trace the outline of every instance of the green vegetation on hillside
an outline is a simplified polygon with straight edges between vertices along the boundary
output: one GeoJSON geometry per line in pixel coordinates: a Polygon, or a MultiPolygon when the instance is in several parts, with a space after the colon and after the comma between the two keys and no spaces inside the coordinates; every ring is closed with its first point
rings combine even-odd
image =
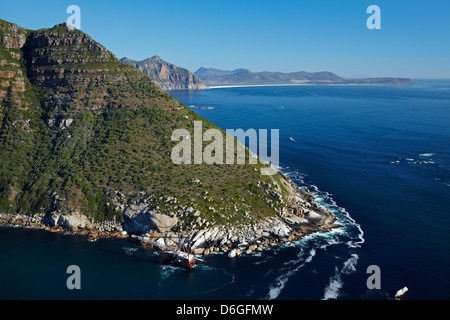
{"type": "MultiPolygon", "coordinates": [[[[14,78],[0,77],[1,116],[0,139],[0,212],[32,214],[49,213],[56,209],[68,212],[79,211],[94,221],[114,220],[123,221],[122,212],[114,207],[112,193],[119,192],[125,195],[124,205],[145,195],[154,207],[167,214],[186,207],[192,207],[200,212],[202,217],[213,223],[237,222],[249,216],[256,218],[275,214],[281,208],[272,190],[276,187],[274,181],[279,182],[279,176],[260,176],[260,165],[172,164],[171,152],[176,143],[170,139],[174,129],[184,128],[193,131],[194,120],[203,121],[203,131],[216,126],[193,112],[161,90],[143,73],[131,66],[125,65],[81,31],[69,31],[66,27],[59,25],[53,28],[26,33],[27,41],[20,49],[7,47],[3,42],[0,46],[0,71],[14,70],[14,78]],[[19,79],[23,82],[24,91],[17,90],[19,79]],[[21,55],[17,61],[11,54],[15,50],[21,55]],[[43,46],[47,41],[55,44],[43,46]],[[39,42],[39,48],[32,45],[39,42]]],[[[1,22],[0,38],[12,25],[1,22]]]]}

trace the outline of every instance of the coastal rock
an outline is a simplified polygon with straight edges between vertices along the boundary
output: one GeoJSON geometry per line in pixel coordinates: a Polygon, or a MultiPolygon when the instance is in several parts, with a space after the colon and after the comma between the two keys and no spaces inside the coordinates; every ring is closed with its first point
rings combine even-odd
{"type": "Polygon", "coordinates": [[[204,253],[205,249],[203,248],[195,248],[197,249],[193,249],[192,252],[192,253],[196,255],[200,255],[204,253]]]}
{"type": "Polygon", "coordinates": [[[153,224],[151,220],[151,212],[147,209],[147,205],[143,204],[137,205],[131,204],[127,207],[126,207],[123,213],[124,221],[123,226],[124,230],[130,233],[144,233],[148,231],[152,228],[153,224]]]}
{"type": "Polygon", "coordinates": [[[52,212],[45,216],[44,220],[46,224],[50,225],[51,227],[55,227],[58,225],[58,221],[61,215],[61,213],[57,212],[52,212]]]}
{"type": "Polygon", "coordinates": [[[317,222],[315,223],[321,222],[324,217],[323,216],[323,215],[315,211],[311,210],[310,210],[307,215],[307,219],[313,222],[317,222]]]}
{"type": "Polygon", "coordinates": [[[215,227],[211,229],[209,233],[205,234],[205,239],[206,237],[207,241],[211,242],[215,242],[216,235],[219,233],[220,229],[217,227],[215,227]]]}
{"type": "Polygon", "coordinates": [[[291,230],[291,228],[287,226],[287,225],[283,223],[278,223],[280,224],[275,225],[271,230],[274,235],[279,238],[285,238],[289,237],[289,234],[291,230]]]}
{"type": "Polygon", "coordinates": [[[152,212],[150,219],[150,220],[157,231],[161,233],[170,231],[170,229],[178,223],[178,218],[152,212]]]}
{"type": "Polygon", "coordinates": [[[204,246],[206,242],[206,238],[205,238],[202,233],[202,235],[201,236],[196,238],[197,239],[193,242],[192,246],[192,249],[200,248],[204,246]]]}
{"type": "Polygon", "coordinates": [[[306,224],[310,222],[306,219],[295,215],[289,214],[287,214],[283,216],[283,219],[289,224],[306,224]]]}
{"type": "Polygon", "coordinates": [[[144,203],[137,204],[131,204],[124,209],[123,216],[124,218],[123,229],[128,232],[137,233],[145,233],[151,230],[155,230],[161,233],[170,231],[170,229],[178,223],[178,218],[174,216],[169,216],[161,213],[157,210],[153,209],[150,209],[148,204],[144,203]]]}
{"type": "Polygon", "coordinates": [[[63,228],[71,231],[75,231],[79,229],[83,229],[90,228],[91,224],[88,218],[84,215],[77,212],[72,212],[74,213],[60,215],[58,221],[57,220],[57,225],[63,228]]]}
{"type": "Polygon", "coordinates": [[[191,240],[194,243],[200,239],[203,235],[205,232],[205,230],[201,230],[197,232],[196,232],[193,236],[191,240]]]}
{"type": "Polygon", "coordinates": [[[157,247],[158,245],[160,248],[164,248],[166,244],[165,241],[165,239],[164,238],[160,238],[156,240],[157,247]]]}

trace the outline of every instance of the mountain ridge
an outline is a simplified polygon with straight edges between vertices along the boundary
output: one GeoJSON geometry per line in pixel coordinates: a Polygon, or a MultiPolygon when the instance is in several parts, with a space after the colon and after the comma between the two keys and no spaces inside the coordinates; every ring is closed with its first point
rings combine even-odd
{"type": "Polygon", "coordinates": [[[248,69],[240,68],[231,71],[212,68],[201,67],[193,74],[201,78],[206,85],[212,87],[216,86],[263,85],[271,85],[320,84],[365,85],[411,85],[415,84],[408,78],[381,77],[377,78],[346,79],[337,75],[332,72],[328,71],[310,72],[302,71],[283,73],[285,72],[271,72],[267,71],[257,72],[253,72],[248,69]]]}
{"type": "Polygon", "coordinates": [[[151,57],[140,61],[133,60],[125,57],[120,60],[124,63],[131,65],[142,71],[153,79],[157,83],[160,85],[163,90],[195,90],[206,89],[207,87],[199,78],[186,69],[167,62],[157,55],[151,57]]]}

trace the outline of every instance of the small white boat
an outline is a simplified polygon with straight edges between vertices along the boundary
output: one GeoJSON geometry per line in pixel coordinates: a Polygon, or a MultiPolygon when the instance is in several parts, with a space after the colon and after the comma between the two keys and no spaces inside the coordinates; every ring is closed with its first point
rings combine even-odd
{"type": "Polygon", "coordinates": [[[398,299],[403,297],[408,291],[408,288],[406,287],[403,288],[397,291],[394,297],[398,299]]]}

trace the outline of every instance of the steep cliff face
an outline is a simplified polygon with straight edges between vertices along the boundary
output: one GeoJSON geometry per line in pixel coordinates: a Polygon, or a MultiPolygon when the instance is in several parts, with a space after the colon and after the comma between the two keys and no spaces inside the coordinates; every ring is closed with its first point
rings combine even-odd
{"type": "Polygon", "coordinates": [[[176,66],[163,60],[158,56],[154,56],[142,61],[137,61],[126,58],[122,58],[121,61],[127,64],[132,65],[151,77],[154,81],[160,85],[163,90],[190,90],[207,89],[207,87],[202,80],[190,72],[186,69],[176,66]]]}
{"type": "Polygon", "coordinates": [[[27,77],[27,70],[24,63],[24,55],[22,50],[30,31],[8,22],[0,20],[0,119],[1,123],[0,136],[0,206],[6,208],[17,199],[17,195],[21,193],[21,189],[33,167],[33,159],[39,148],[39,135],[35,129],[36,122],[38,122],[41,115],[41,108],[36,95],[27,77]]]}
{"type": "Polygon", "coordinates": [[[23,55],[21,49],[26,40],[27,30],[20,27],[14,24],[7,23],[6,21],[0,20],[0,28],[2,32],[0,39],[0,100],[14,101],[26,108],[29,102],[24,100],[25,82],[25,77],[21,63],[23,55]]]}
{"type": "MultiPolygon", "coordinates": [[[[0,131],[0,214],[5,215],[40,215],[52,225],[57,224],[66,227],[79,220],[80,227],[108,221],[125,222],[132,207],[144,204],[147,212],[151,212],[153,224],[159,228],[159,222],[176,222],[170,227],[180,231],[201,225],[210,226],[229,223],[238,223],[275,215],[282,207],[277,175],[270,177],[260,175],[261,164],[241,165],[173,164],[170,153],[178,142],[170,140],[174,129],[188,129],[193,137],[194,121],[202,121],[204,131],[217,127],[193,112],[167,94],[149,76],[132,66],[123,63],[105,48],[83,32],[62,24],[52,28],[30,31],[5,21],[0,21],[0,112],[2,116],[0,131]]],[[[170,70],[159,70],[170,79],[170,70]]]]}
{"type": "Polygon", "coordinates": [[[86,34],[65,24],[61,24],[51,29],[45,29],[32,32],[28,38],[24,48],[30,80],[33,84],[43,87],[49,87],[75,85],[84,85],[91,81],[100,80],[112,73],[108,68],[117,59],[101,45],[97,43],[86,34]]]}

